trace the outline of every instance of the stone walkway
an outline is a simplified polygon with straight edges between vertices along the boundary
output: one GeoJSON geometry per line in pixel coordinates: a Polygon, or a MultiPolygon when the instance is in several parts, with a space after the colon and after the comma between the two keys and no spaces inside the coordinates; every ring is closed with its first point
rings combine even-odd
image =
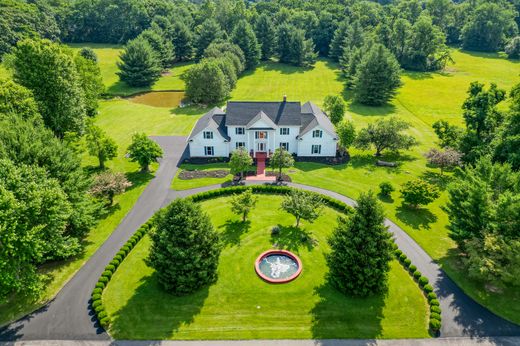
{"type": "MultiPolygon", "coordinates": [[[[30,344],[25,342],[29,340],[47,340],[46,344],[67,344],[51,340],[80,340],[70,345],[107,345],[112,342],[107,334],[96,325],[94,317],[88,307],[91,291],[104,268],[114,255],[140,225],[147,221],[158,209],[166,205],[174,198],[183,197],[204,191],[220,188],[220,184],[183,191],[171,191],[170,186],[184,152],[186,144],[184,137],[154,137],[164,150],[164,154],[154,178],[141,195],[137,202],[106,241],[62,289],[54,299],[41,309],[5,327],[0,330],[0,340],[21,341],[15,345],[30,344]]],[[[154,344],[175,345],[321,345],[327,346],[344,345],[473,345],[474,340],[478,340],[480,346],[491,340],[500,340],[488,345],[520,345],[517,339],[481,339],[486,336],[520,336],[520,327],[502,319],[475,302],[461,291],[415,241],[390,220],[386,220],[389,230],[393,233],[400,248],[407,255],[423,274],[429,278],[441,302],[443,322],[441,337],[463,336],[480,337],[476,339],[453,339],[380,341],[366,340],[299,340],[295,341],[279,340],[204,342],[115,342],[115,344],[128,345],[154,344]]],[[[325,194],[351,205],[355,205],[355,201],[347,197],[331,191],[304,185],[290,183],[287,185],[325,194]]],[[[247,184],[257,184],[260,182],[247,182],[247,184]]]]}

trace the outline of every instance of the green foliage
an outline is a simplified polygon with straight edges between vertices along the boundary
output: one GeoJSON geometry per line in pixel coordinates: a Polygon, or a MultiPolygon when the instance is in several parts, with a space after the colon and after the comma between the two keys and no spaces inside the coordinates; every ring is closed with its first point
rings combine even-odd
{"type": "Polygon", "coordinates": [[[365,296],[382,293],[387,289],[387,278],[390,267],[389,263],[392,259],[393,248],[391,235],[384,224],[384,215],[382,207],[372,193],[360,195],[354,215],[348,219],[339,218],[337,227],[329,240],[331,251],[327,256],[327,261],[329,268],[329,278],[335,287],[345,294],[357,296],[365,296]]]}
{"type": "Polygon", "coordinates": [[[422,275],[423,274],[419,271],[417,271],[413,273],[413,277],[418,280],[422,275]]]}
{"type": "Polygon", "coordinates": [[[368,149],[372,146],[374,146],[376,150],[375,156],[380,156],[382,151],[386,149],[394,151],[397,151],[401,149],[408,149],[418,144],[414,137],[400,132],[407,130],[410,126],[408,123],[396,117],[392,117],[387,119],[379,119],[374,123],[370,124],[359,132],[356,138],[355,145],[357,148],[364,149],[368,149]]]}
{"type": "Polygon", "coordinates": [[[505,53],[507,54],[509,59],[519,59],[520,57],[520,36],[515,36],[517,37],[512,38],[510,42],[506,45],[505,49],[505,53]]]}
{"type": "Polygon", "coordinates": [[[374,44],[364,56],[357,69],[353,90],[355,100],[363,104],[375,106],[383,105],[395,96],[397,88],[401,85],[399,64],[391,52],[383,46],[379,44],[374,44]]]}
{"type": "Polygon", "coordinates": [[[97,63],[98,61],[98,57],[97,55],[92,48],[88,47],[82,47],[78,54],[82,57],[93,62],[97,63]]]}
{"type": "Polygon", "coordinates": [[[100,198],[104,198],[108,199],[108,204],[110,207],[113,203],[113,198],[117,195],[122,193],[128,188],[133,185],[127,180],[125,175],[119,172],[113,173],[109,171],[105,171],[97,175],[94,180],[90,191],[93,196],[100,198]]]}
{"type": "Polygon", "coordinates": [[[33,122],[40,125],[42,122],[41,116],[38,111],[38,107],[34,99],[32,92],[26,88],[18,84],[11,80],[0,80],[0,114],[8,114],[10,113],[15,114],[25,120],[33,122]]]}
{"type": "Polygon", "coordinates": [[[311,223],[318,218],[321,213],[323,206],[322,198],[317,194],[308,192],[301,190],[290,190],[290,192],[285,196],[281,206],[281,208],[296,218],[296,227],[299,227],[300,220],[303,219],[311,223]]]}
{"type": "Polygon", "coordinates": [[[427,278],[423,276],[421,276],[418,280],[419,285],[422,287],[424,287],[429,282],[428,278],[427,278]]]}
{"type": "Polygon", "coordinates": [[[245,69],[245,64],[246,62],[244,54],[240,48],[236,45],[230,42],[224,41],[218,41],[210,44],[206,49],[204,53],[204,57],[209,58],[220,58],[222,57],[231,59],[235,68],[237,75],[240,75],[245,69]]]}
{"type": "Polygon", "coordinates": [[[215,231],[207,214],[202,211],[201,207],[190,200],[176,199],[163,211],[157,215],[156,224],[156,229],[151,233],[152,243],[147,263],[156,270],[160,285],[167,291],[177,295],[183,295],[191,293],[206,285],[216,282],[218,261],[221,249],[218,235],[215,231]]]}
{"type": "Polygon", "coordinates": [[[425,284],[423,288],[424,292],[426,292],[428,295],[428,299],[430,299],[430,292],[431,293],[433,293],[433,294],[431,299],[436,299],[436,297],[437,297],[433,291],[433,287],[429,284],[425,284]],[[434,297],[433,295],[434,295],[435,295],[434,297]]]}
{"type": "Polygon", "coordinates": [[[493,160],[504,163],[505,162],[509,163],[515,171],[520,169],[520,84],[516,84],[511,91],[510,95],[511,105],[509,114],[506,118],[500,130],[495,139],[496,146],[493,155],[493,160]]]}
{"type": "Polygon", "coordinates": [[[356,132],[354,122],[346,119],[343,120],[336,125],[336,132],[338,136],[340,149],[343,150],[348,151],[348,149],[354,142],[356,138],[356,132]]]}
{"type": "Polygon", "coordinates": [[[139,36],[148,42],[152,48],[159,60],[162,68],[166,68],[171,66],[175,60],[175,52],[174,47],[172,42],[166,39],[165,34],[162,30],[158,28],[148,29],[143,31],[139,36]]]}
{"type": "Polygon", "coordinates": [[[240,174],[242,180],[244,177],[244,172],[248,170],[251,165],[253,164],[253,160],[245,148],[242,147],[232,152],[229,163],[230,171],[233,175],[240,174]]]}
{"type": "Polygon", "coordinates": [[[289,152],[282,147],[277,148],[270,158],[270,164],[272,168],[278,169],[279,173],[278,180],[282,180],[282,172],[283,168],[291,168],[294,164],[294,159],[290,152],[289,152]]]}
{"type": "Polygon", "coordinates": [[[190,68],[183,76],[186,86],[186,95],[192,102],[197,103],[214,104],[222,101],[229,97],[230,90],[230,86],[225,75],[222,71],[217,62],[213,59],[204,59],[199,63],[190,68]]]}
{"type": "Polygon", "coordinates": [[[253,193],[251,189],[248,189],[240,194],[234,195],[231,200],[231,204],[233,213],[240,215],[242,215],[242,221],[245,222],[249,213],[255,206],[257,202],[257,197],[253,196],[253,193]]]}
{"type": "Polygon", "coordinates": [[[435,148],[431,148],[425,155],[428,161],[428,163],[436,166],[440,168],[442,176],[445,169],[453,168],[461,164],[461,160],[462,154],[456,150],[451,148],[447,148],[443,151],[438,150],[435,148]]]}
{"type": "Polygon", "coordinates": [[[338,125],[343,119],[346,109],[346,105],[341,96],[335,95],[327,95],[324,100],[323,107],[327,113],[331,121],[334,125],[338,125]]]}
{"type": "Polygon", "coordinates": [[[13,51],[14,58],[12,63],[15,81],[32,91],[45,124],[49,128],[58,136],[62,137],[67,132],[82,132],[84,127],[85,105],[85,94],[82,88],[82,81],[70,52],[59,45],[48,40],[28,40],[19,41],[17,46],[13,51]]]}
{"type": "Polygon", "coordinates": [[[422,205],[426,205],[432,202],[440,196],[440,193],[437,187],[421,179],[414,179],[416,180],[411,180],[405,183],[400,190],[403,203],[413,208],[417,208],[422,205]]]}
{"type": "Polygon", "coordinates": [[[203,55],[208,46],[214,41],[223,38],[224,34],[218,22],[217,23],[214,19],[208,18],[200,25],[195,29],[196,35],[195,45],[196,53],[196,58],[198,59],[202,58],[203,55]]]}
{"type": "Polygon", "coordinates": [[[299,29],[289,24],[283,24],[279,26],[277,33],[278,48],[277,52],[279,57],[280,62],[289,63],[293,64],[297,66],[309,67],[314,65],[318,56],[314,51],[314,45],[312,41],[305,38],[305,32],[301,29],[299,29]]]}
{"type": "Polygon", "coordinates": [[[261,48],[261,60],[268,60],[273,56],[276,44],[276,30],[274,24],[270,18],[270,17],[265,14],[261,14],[258,18],[255,27],[255,33],[259,44],[261,48]]]}
{"type": "Polygon", "coordinates": [[[154,162],[164,154],[161,148],[157,143],[150,139],[143,133],[135,133],[132,137],[132,142],[128,149],[129,158],[133,162],[138,162],[141,168],[141,172],[149,172],[149,165],[154,162]]]}
{"type": "Polygon", "coordinates": [[[490,51],[495,51],[503,45],[507,32],[517,31],[517,26],[513,19],[515,15],[514,11],[501,3],[493,3],[482,1],[470,14],[469,19],[463,27],[461,35],[464,48],[469,50],[490,51]]]}
{"type": "Polygon", "coordinates": [[[441,322],[439,320],[435,319],[431,318],[433,319],[430,319],[429,326],[432,331],[436,332],[440,330],[441,326],[441,322]]]}
{"type": "Polygon", "coordinates": [[[433,312],[440,313],[441,311],[440,307],[438,306],[433,305],[433,306],[430,307],[430,311],[433,312]]]}
{"type": "Polygon", "coordinates": [[[95,125],[93,121],[89,121],[87,126],[86,137],[86,141],[88,149],[89,154],[98,158],[99,164],[99,168],[103,169],[105,166],[105,162],[114,158],[117,156],[117,151],[118,147],[115,141],[106,135],[106,133],[99,127],[95,125]]]}
{"type": "Polygon", "coordinates": [[[74,61],[79,77],[80,83],[84,93],[86,114],[89,116],[93,116],[97,114],[97,110],[99,106],[98,99],[105,89],[104,86],[100,68],[97,62],[97,58],[94,52],[90,53],[86,53],[83,49],[74,57],[74,61]],[[87,58],[82,55],[82,51],[87,57],[87,58]]]}
{"type": "Polygon", "coordinates": [[[194,49],[193,45],[194,41],[193,33],[185,23],[181,21],[178,21],[173,24],[173,37],[172,39],[175,51],[175,56],[178,61],[186,61],[191,59],[193,55],[194,49]]]}
{"type": "Polygon", "coordinates": [[[463,134],[463,129],[455,125],[450,124],[447,120],[439,120],[434,122],[432,126],[433,129],[439,139],[439,144],[443,149],[448,147],[453,148],[458,148],[460,140],[463,134]]]}
{"type": "Polygon", "coordinates": [[[241,49],[244,54],[245,58],[245,67],[247,70],[254,69],[258,65],[261,53],[260,50],[260,46],[258,42],[255,34],[253,30],[246,20],[239,21],[232,34],[231,38],[233,43],[237,45],[241,49]]]}
{"type": "Polygon", "coordinates": [[[139,87],[144,86],[144,87],[149,86],[156,82],[159,79],[161,71],[161,64],[157,54],[148,41],[144,37],[139,37],[128,42],[120,56],[120,60],[117,64],[120,71],[117,73],[121,80],[131,86],[139,87]]]}
{"type": "Polygon", "coordinates": [[[390,197],[392,192],[396,190],[395,189],[391,183],[387,181],[386,181],[379,184],[380,192],[381,195],[386,197],[390,197]]]}

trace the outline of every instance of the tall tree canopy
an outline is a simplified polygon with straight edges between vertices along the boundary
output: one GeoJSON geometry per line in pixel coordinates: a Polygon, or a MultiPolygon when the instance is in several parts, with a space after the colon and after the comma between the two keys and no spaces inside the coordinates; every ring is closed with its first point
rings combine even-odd
{"type": "Polygon", "coordinates": [[[159,79],[162,68],[157,54],[147,40],[141,37],[139,37],[129,42],[125,47],[125,49],[120,56],[121,61],[117,63],[120,70],[118,74],[121,80],[132,86],[149,86],[159,79]]]}
{"type": "Polygon", "coordinates": [[[260,46],[258,42],[255,34],[249,23],[244,20],[240,20],[233,31],[232,36],[232,40],[236,45],[240,47],[244,54],[246,61],[246,69],[253,69],[258,65],[261,53],[260,50],[260,46]]]}

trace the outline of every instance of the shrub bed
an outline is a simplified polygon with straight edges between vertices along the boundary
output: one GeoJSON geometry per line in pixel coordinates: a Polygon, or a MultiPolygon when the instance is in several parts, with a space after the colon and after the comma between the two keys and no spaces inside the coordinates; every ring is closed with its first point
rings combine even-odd
{"type": "Polygon", "coordinates": [[[410,274],[415,280],[420,288],[427,299],[430,306],[429,327],[432,334],[437,335],[441,327],[441,310],[439,306],[439,301],[437,300],[437,296],[433,291],[433,286],[429,285],[429,280],[418,271],[416,266],[412,264],[410,259],[400,250],[396,249],[394,252],[395,256],[403,266],[403,267],[407,269],[410,274]]]}

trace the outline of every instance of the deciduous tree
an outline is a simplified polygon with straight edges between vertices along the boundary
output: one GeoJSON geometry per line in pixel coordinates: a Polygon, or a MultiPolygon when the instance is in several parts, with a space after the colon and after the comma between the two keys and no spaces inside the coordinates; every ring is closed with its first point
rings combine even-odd
{"type": "Polygon", "coordinates": [[[108,199],[108,206],[111,206],[113,204],[113,200],[115,196],[124,192],[128,188],[133,185],[129,182],[124,174],[119,172],[114,173],[109,171],[105,171],[97,175],[94,179],[90,192],[95,196],[99,198],[104,198],[108,199]]]}
{"type": "Polygon", "coordinates": [[[425,155],[429,163],[434,165],[440,168],[441,174],[442,175],[445,169],[453,168],[461,164],[461,160],[462,154],[456,150],[452,148],[447,148],[443,151],[440,151],[432,147],[425,155]]]}
{"type": "Polygon", "coordinates": [[[382,151],[386,149],[396,151],[402,149],[408,149],[418,144],[413,136],[401,133],[408,129],[410,125],[406,122],[396,117],[393,117],[388,119],[380,119],[375,122],[370,124],[365,128],[359,131],[355,141],[355,146],[361,149],[368,149],[373,145],[376,149],[375,156],[380,156],[382,151]]]}
{"type": "Polygon", "coordinates": [[[340,96],[336,95],[329,95],[325,97],[323,106],[332,123],[335,125],[339,124],[343,119],[346,108],[346,104],[340,96]]]}
{"type": "Polygon", "coordinates": [[[251,211],[255,206],[257,202],[257,197],[254,196],[251,189],[247,189],[247,190],[239,194],[233,196],[231,200],[232,212],[238,215],[242,215],[242,221],[245,222],[248,216],[251,211]]]}
{"type": "Polygon", "coordinates": [[[282,172],[283,168],[289,168],[293,166],[294,164],[294,159],[292,155],[286,150],[282,147],[279,148],[278,147],[270,158],[270,165],[274,168],[279,170],[278,180],[281,181],[282,179],[282,172]]]}
{"type": "Polygon", "coordinates": [[[318,194],[308,192],[300,190],[292,190],[284,197],[281,208],[296,218],[296,227],[299,227],[300,221],[302,219],[311,223],[318,218],[322,211],[323,207],[323,202],[321,198],[318,194]]]}
{"type": "Polygon", "coordinates": [[[251,166],[253,164],[253,160],[245,148],[242,147],[232,152],[231,157],[229,162],[230,170],[232,174],[240,174],[240,178],[243,179],[244,177],[244,172],[248,170],[251,166]]]}
{"type": "Polygon", "coordinates": [[[440,193],[437,187],[421,179],[414,179],[416,180],[411,180],[405,183],[400,190],[403,203],[413,208],[417,208],[422,205],[426,205],[432,202],[440,196],[440,193]]]}
{"type": "Polygon", "coordinates": [[[345,119],[336,125],[336,132],[338,136],[339,142],[339,147],[347,153],[349,148],[355,141],[356,137],[356,132],[354,124],[352,121],[345,119]]]}
{"type": "Polygon", "coordinates": [[[132,162],[138,162],[141,168],[141,172],[149,172],[149,165],[154,162],[164,154],[161,148],[157,143],[150,139],[143,133],[135,133],[132,137],[132,142],[128,148],[128,153],[129,157],[132,162]]]}
{"type": "Polygon", "coordinates": [[[185,83],[186,96],[194,103],[214,104],[222,101],[229,97],[230,89],[227,79],[216,61],[209,59],[204,59],[199,63],[190,68],[183,76],[185,83]]]}
{"type": "Polygon", "coordinates": [[[118,147],[114,140],[107,136],[105,132],[99,127],[93,124],[93,122],[89,122],[87,128],[86,137],[86,141],[88,149],[90,155],[97,157],[99,164],[99,168],[104,169],[105,167],[105,162],[114,158],[117,156],[117,151],[118,147]]]}

